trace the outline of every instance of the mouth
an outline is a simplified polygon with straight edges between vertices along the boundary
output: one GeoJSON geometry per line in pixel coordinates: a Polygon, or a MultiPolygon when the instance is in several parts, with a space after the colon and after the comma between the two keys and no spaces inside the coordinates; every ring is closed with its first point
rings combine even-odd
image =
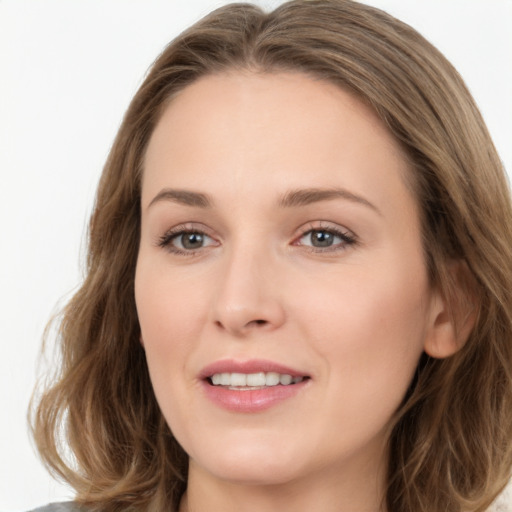
{"type": "Polygon", "coordinates": [[[297,370],[269,361],[261,360],[238,361],[234,360],[222,360],[209,365],[200,373],[199,377],[206,397],[219,407],[233,412],[248,413],[257,413],[292,399],[297,395],[301,395],[308,386],[311,376],[297,370]]]}
{"type": "Polygon", "coordinates": [[[221,373],[215,373],[206,379],[212,386],[221,386],[229,389],[242,391],[247,390],[254,390],[263,389],[276,386],[291,386],[310,378],[307,376],[293,376],[287,373],[269,372],[243,373],[234,372],[234,373],[223,372],[221,373]]]}

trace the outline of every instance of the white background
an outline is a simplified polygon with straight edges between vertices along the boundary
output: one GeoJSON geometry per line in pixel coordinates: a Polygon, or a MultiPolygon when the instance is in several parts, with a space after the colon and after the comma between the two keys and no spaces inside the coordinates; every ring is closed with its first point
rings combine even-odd
{"type": "MultiPolygon", "coordinates": [[[[64,300],[80,281],[80,261],[83,256],[83,237],[99,174],[123,113],[149,65],[169,40],[212,9],[227,2],[210,0],[44,0],[0,0],[0,380],[0,511],[22,511],[51,501],[72,498],[72,492],[49,478],[35,456],[27,435],[26,410],[35,379],[42,330],[58,302],[64,300]]],[[[481,108],[506,168],[512,171],[512,0],[368,0],[373,4],[410,23],[441,49],[460,71],[481,108]]],[[[259,4],[269,7],[277,5],[279,1],[263,0],[259,4]]]]}

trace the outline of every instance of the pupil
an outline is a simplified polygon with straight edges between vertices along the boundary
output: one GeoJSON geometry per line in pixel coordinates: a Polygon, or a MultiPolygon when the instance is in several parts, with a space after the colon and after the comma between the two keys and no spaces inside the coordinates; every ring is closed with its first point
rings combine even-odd
{"type": "Polygon", "coordinates": [[[313,231],[311,236],[312,238],[312,245],[318,247],[327,247],[332,245],[333,241],[333,236],[331,233],[324,231],[313,231]]]}
{"type": "Polygon", "coordinates": [[[184,248],[189,249],[193,249],[201,247],[203,243],[203,235],[199,233],[189,233],[182,236],[182,244],[184,248]]]}

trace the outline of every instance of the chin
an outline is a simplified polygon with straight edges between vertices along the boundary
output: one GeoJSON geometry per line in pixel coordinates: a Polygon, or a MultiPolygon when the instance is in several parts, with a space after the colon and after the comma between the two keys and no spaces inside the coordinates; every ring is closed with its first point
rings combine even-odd
{"type": "Polygon", "coordinates": [[[191,456],[191,464],[195,464],[216,478],[237,484],[254,485],[268,485],[283,484],[294,480],[300,475],[302,466],[300,454],[286,446],[282,439],[280,443],[267,443],[255,440],[250,443],[231,442],[227,445],[223,443],[216,443],[216,447],[212,449],[212,446],[205,446],[205,450],[196,450],[191,456]]]}
{"type": "Polygon", "coordinates": [[[298,475],[297,468],[293,466],[280,464],[279,462],[274,463],[270,463],[267,459],[264,465],[260,465],[259,461],[251,460],[245,462],[241,461],[232,462],[227,460],[226,463],[216,464],[214,468],[208,467],[203,468],[217,479],[229,482],[236,485],[266,486],[286,484],[298,479],[298,475]]]}

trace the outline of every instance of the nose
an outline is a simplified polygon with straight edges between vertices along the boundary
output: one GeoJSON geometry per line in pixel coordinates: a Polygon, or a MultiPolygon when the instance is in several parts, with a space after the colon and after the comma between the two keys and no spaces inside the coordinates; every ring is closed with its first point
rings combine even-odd
{"type": "Polygon", "coordinates": [[[243,337],[255,332],[271,331],[280,327],[285,322],[285,311],[283,301],[283,291],[279,274],[279,270],[269,254],[262,254],[263,251],[253,251],[247,249],[242,251],[232,251],[230,256],[223,262],[223,268],[217,277],[217,292],[213,301],[213,320],[217,327],[237,337],[243,337]]]}

